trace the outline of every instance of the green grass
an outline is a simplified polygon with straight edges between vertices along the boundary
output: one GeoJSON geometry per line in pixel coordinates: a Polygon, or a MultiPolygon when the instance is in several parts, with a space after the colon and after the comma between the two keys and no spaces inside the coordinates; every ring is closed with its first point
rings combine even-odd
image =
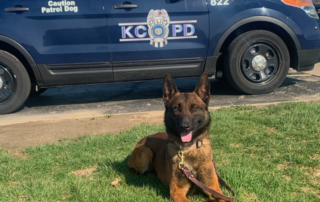
{"type": "MultiPolygon", "coordinates": [[[[215,159],[220,175],[228,182],[238,195],[236,201],[274,201],[278,202],[307,201],[320,201],[320,105],[316,103],[288,103],[262,108],[257,108],[248,106],[224,108],[211,113],[212,119],[212,125],[210,133],[215,159]]],[[[169,201],[169,189],[161,184],[155,175],[150,174],[137,176],[131,176],[126,164],[129,155],[137,141],[148,134],[164,131],[164,126],[151,126],[141,125],[130,130],[116,135],[89,136],[60,143],[29,148],[25,150],[27,156],[23,158],[17,158],[7,155],[4,151],[0,152],[0,201],[111,201],[140,201],[169,201]],[[72,172],[77,170],[89,168],[97,166],[96,170],[90,175],[76,176],[72,172]],[[110,183],[117,178],[121,179],[117,187],[112,187],[110,183]]],[[[205,201],[203,194],[189,197],[192,201],[205,201]]]]}

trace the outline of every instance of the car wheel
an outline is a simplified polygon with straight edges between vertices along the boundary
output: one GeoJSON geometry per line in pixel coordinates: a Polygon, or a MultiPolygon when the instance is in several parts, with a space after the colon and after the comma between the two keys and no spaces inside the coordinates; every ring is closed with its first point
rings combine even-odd
{"type": "Polygon", "coordinates": [[[226,53],[226,57],[224,59],[224,68],[226,76],[231,85],[238,90],[247,94],[265,94],[273,91],[281,85],[285,79],[288,73],[290,62],[290,56],[286,45],[280,37],[271,32],[263,30],[255,30],[243,34],[237,37],[230,45],[226,53]]]}
{"type": "Polygon", "coordinates": [[[16,57],[9,53],[5,51],[0,51],[0,114],[4,114],[12,112],[16,110],[22,106],[28,97],[30,92],[31,84],[29,76],[26,70],[20,61],[16,57]]]}
{"type": "Polygon", "coordinates": [[[29,98],[30,97],[36,97],[40,95],[46,91],[48,89],[46,88],[41,88],[37,90],[39,91],[36,91],[36,90],[32,88],[30,92],[29,98]]]}

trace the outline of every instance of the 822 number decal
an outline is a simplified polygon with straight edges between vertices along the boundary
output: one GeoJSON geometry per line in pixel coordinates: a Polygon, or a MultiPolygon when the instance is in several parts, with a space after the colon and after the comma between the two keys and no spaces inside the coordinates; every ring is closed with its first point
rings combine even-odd
{"type": "Polygon", "coordinates": [[[229,5],[229,0],[211,0],[211,6],[222,6],[229,5]]]}

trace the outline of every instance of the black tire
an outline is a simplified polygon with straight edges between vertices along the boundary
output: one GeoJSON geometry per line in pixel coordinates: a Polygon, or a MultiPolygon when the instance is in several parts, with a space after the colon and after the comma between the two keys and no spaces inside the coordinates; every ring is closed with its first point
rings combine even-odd
{"type": "Polygon", "coordinates": [[[232,86],[236,89],[247,94],[265,94],[273,91],[282,84],[288,74],[290,62],[290,56],[286,45],[280,37],[271,32],[263,30],[256,30],[247,32],[237,37],[230,45],[226,53],[224,60],[225,75],[232,86]],[[253,60],[250,60],[251,56],[253,60]]]}
{"type": "Polygon", "coordinates": [[[0,114],[5,114],[13,112],[21,107],[29,96],[31,85],[30,79],[28,74],[22,63],[13,55],[5,51],[0,51],[0,77],[2,85],[0,85],[0,114]]]}
{"type": "Polygon", "coordinates": [[[36,97],[40,95],[46,91],[48,89],[46,88],[41,88],[37,90],[39,91],[36,91],[36,90],[32,88],[30,92],[29,98],[30,97],[36,97]]]}

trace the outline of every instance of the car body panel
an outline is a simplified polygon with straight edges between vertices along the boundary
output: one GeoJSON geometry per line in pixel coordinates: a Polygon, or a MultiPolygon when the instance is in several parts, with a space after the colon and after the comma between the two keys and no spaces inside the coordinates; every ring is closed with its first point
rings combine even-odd
{"type": "Polygon", "coordinates": [[[208,12],[206,0],[186,0],[182,1],[156,0],[151,0],[146,3],[142,0],[133,0],[129,3],[137,5],[137,8],[131,9],[114,9],[114,6],[123,3],[118,0],[114,1],[102,0],[104,4],[110,33],[110,49],[113,65],[114,77],[114,81],[126,81],[150,79],[162,79],[167,72],[173,77],[183,77],[198,76],[203,72],[204,60],[207,54],[209,33],[209,25],[208,12]],[[163,25],[159,27],[160,32],[158,37],[153,28],[151,23],[160,19],[164,20],[163,25]]]}
{"type": "Polygon", "coordinates": [[[121,3],[124,1],[116,0],[112,1],[103,0],[105,7],[110,34],[110,50],[113,62],[126,61],[156,60],[163,59],[192,58],[201,57],[205,57],[207,52],[209,31],[209,24],[207,4],[205,0],[187,0],[171,3],[167,0],[151,0],[146,3],[142,0],[131,0],[132,4],[138,5],[138,7],[130,10],[118,9],[114,9],[113,6],[121,3]],[[167,44],[163,42],[163,47],[155,47],[155,43],[150,44],[149,28],[147,24],[149,14],[151,10],[158,11],[163,9],[167,12],[160,14],[164,19],[168,18],[168,22],[167,29],[169,29],[169,34],[167,37],[167,44]],[[122,32],[122,30],[127,30],[127,32],[122,32]],[[174,27],[177,31],[173,32],[174,27]],[[139,25],[141,29],[137,29],[139,25]],[[194,28],[194,34],[192,29],[194,28]]]}
{"type": "MultiPolygon", "coordinates": [[[[47,13],[41,9],[46,8],[50,8],[49,3],[54,1],[32,0],[25,0],[21,1],[7,1],[1,2],[0,9],[1,14],[0,33],[11,38],[21,44],[30,54],[37,64],[48,64],[71,63],[91,62],[110,61],[110,56],[107,25],[101,0],[83,1],[75,1],[75,5],[78,9],[77,12],[68,11],[47,13]],[[23,7],[29,8],[28,12],[5,12],[4,8],[23,7]]],[[[60,8],[58,6],[53,8],[60,8]]]]}
{"type": "Polygon", "coordinates": [[[46,87],[64,85],[69,85],[113,82],[113,77],[109,46],[108,32],[106,19],[104,9],[101,0],[83,1],[53,1],[31,0],[26,0],[22,1],[4,1],[0,6],[1,13],[0,34],[7,36],[16,41],[27,50],[35,62],[42,76],[43,82],[38,82],[39,86],[46,87]],[[5,12],[5,8],[16,8],[23,7],[30,9],[26,12],[5,12]],[[104,65],[96,65],[90,63],[101,63],[104,65]],[[54,70],[48,67],[54,66],[54,70]],[[69,3],[70,5],[61,6],[69,3]],[[57,4],[61,5],[55,6],[57,4]]]}
{"type": "MultiPolygon", "coordinates": [[[[38,85],[42,87],[113,82],[132,81],[151,79],[161,79],[167,72],[174,77],[189,77],[198,76],[204,71],[212,75],[216,73],[217,61],[221,54],[221,47],[229,35],[243,25],[254,22],[269,22],[278,26],[285,30],[294,42],[298,57],[317,56],[320,45],[320,28],[319,20],[309,17],[302,9],[284,4],[281,0],[246,0],[242,1],[220,0],[151,0],[147,2],[140,0],[134,0],[126,1],[125,4],[137,4],[138,8],[128,9],[115,9],[114,5],[120,5],[125,2],[117,0],[67,1],[17,0],[13,1],[5,0],[0,5],[0,36],[7,39],[8,43],[19,49],[29,62],[36,76],[38,85]],[[159,31],[164,32],[168,31],[167,42],[163,41],[162,45],[151,40],[157,33],[157,29],[150,29],[148,22],[152,21],[149,15],[151,10],[155,11],[165,9],[160,16],[169,19],[169,25],[159,31]],[[61,5],[61,11],[52,12],[51,8],[56,9],[60,7],[52,5],[59,2],[63,4],[71,2],[73,9],[68,11],[61,5]],[[30,10],[26,12],[4,12],[5,8],[12,8],[15,7],[26,7],[30,10]]],[[[300,59],[300,65],[310,67],[319,60],[307,58],[300,59]]]]}

